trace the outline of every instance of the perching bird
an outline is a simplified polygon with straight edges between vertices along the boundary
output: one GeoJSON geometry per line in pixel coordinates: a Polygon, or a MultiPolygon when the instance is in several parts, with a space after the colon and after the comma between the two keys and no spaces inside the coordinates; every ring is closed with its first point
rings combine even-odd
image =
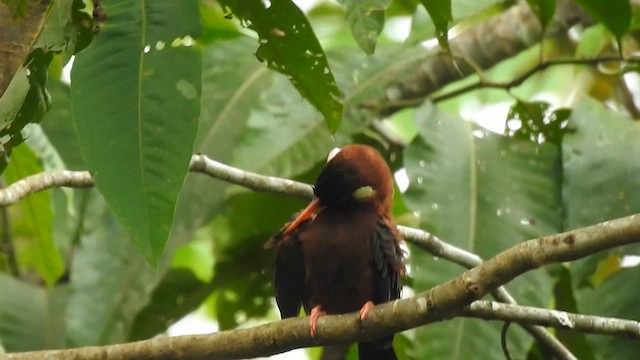
{"type": "MultiPolygon", "coordinates": [[[[317,179],[314,188],[314,198],[308,206],[266,242],[265,248],[276,247],[274,278],[275,295],[282,318],[298,317],[301,306],[310,317],[310,331],[312,336],[316,335],[318,317],[327,314],[340,314],[358,311],[363,322],[373,305],[399,299],[401,290],[401,277],[404,273],[403,253],[399,246],[401,239],[391,214],[393,202],[393,184],[390,169],[377,150],[365,145],[348,145],[332,153],[317,179]]],[[[358,347],[360,360],[396,359],[391,336],[376,341],[359,343],[358,347]]]]}

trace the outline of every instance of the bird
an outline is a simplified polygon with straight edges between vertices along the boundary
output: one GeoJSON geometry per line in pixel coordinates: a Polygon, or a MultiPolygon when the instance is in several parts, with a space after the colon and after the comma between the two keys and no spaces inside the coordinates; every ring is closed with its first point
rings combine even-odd
{"type": "MultiPolygon", "coordinates": [[[[282,318],[298,317],[302,308],[309,317],[310,333],[314,337],[318,331],[318,318],[326,314],[341,314],[359,311],[361,321],[365,321],[372,306],[401,298],[401,279],[405,274],[404,253],[400,246],[402,239],[391,213],[393,204],[393,178],[389,167],[378,151],[370,146],[354,144],[342,147],[331,152],[313,187],[314,198],[305,209],[297,213],[275,234],[266,241],[264,248],[276,248],[273,280],[275,297],[282,318]]],[[[394,335],[358,344],[359,360],[386,360],[397,359],[392,343],[394,335]]]]}

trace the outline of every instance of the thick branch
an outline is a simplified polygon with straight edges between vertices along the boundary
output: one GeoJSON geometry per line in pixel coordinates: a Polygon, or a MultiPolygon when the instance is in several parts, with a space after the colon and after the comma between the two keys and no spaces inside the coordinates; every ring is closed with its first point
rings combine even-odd
{"type": "MultiPolygon", "coordinates": [[[[499,254],[480,265],[443,284],[410,298],[395,301],[374,307],[364,323],[360,323],[358,313],[321,317],[318,323],[318,332],[315,338],[310,337],[307,318],[287,319],[279,322],[246,329],[221,332],[212,334],[169,338],[159,338],[133,343],[110,346],[40,352],[9,354],[8,360],[53,359],[81,358],[86,359],[133,359],[137,358],[186,359],[236,359],[270,355],[301,347],[342,343],[349,343],[379,338],[385,335],[450,318],[466,311],[479,312],[487,310],[481,305],[464,308],[499,286],[528,271],[547,264],[575,260],[600,251],[640,241],[640,215],[634,215],[568,232],[526,241],[499,254]]],[[[638,324],[625,323],[625,334],[638,339],[638,324]]],[[[564,318],[558,323],[564,327],[570,327],[564,318]]]]}
{"type": "MultiPolygon", "coordinates": [[[[462,79],[477,72],[478,69],[487,69],[531,46],[540,41],[543,37],[542,28],[526,2],[522,1],[507,10],[451,39],[450,46],[453,57],[444,53],[427,53],[420,62],[407,64],[405,74],[399,75],[397,81],[388,85],[384,97],[377,102],[380,106],[379,114],[386,116],[406,106],[404,100],[413,103],[416,99],[423,98],[446,85],[462,79]],[[466,61],[457,61],[462,58],[466,61]]],[[[557,1],[555,17],[546,33],[548,35],[559,35],[577,23],[590,24],[583,10],[570,0],[557,1]]]]}

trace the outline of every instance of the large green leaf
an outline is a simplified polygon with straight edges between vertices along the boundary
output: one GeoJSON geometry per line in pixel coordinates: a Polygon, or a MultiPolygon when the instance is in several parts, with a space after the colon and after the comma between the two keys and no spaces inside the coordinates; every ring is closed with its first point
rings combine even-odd
{"type": "Polygon", "coordinates": [[[79,247],[74,255],[74,260],[70,272],[70,286],[69,305],[65,315],[68,333],[67,337],[70,346],[82,346],[112,344],[126,341],[131,327],[136,315],[148,301],[157,280],[155,272],[135,248],[122,228],[111,213],[99,193],[94,190],[84,190],[91,193],[88,204],[80,216],[85,219],[81,232],[79,247]]]}
{"type": "Polygon", "coordinates": [[[331,133],[335,133],[340,126],[343,107],[340,99],[341,95],[324,52],[303,12],[291,0],[283,0],[266,3],[260,0],[225,0],[220,2],[229,8],[245,24],[250,28],[256,31],[260,38],[260,45],[256,53],[257,58],[266,61],[270,68],[286,75],[302,95],[318,110],[322,113],[331,133]]]}
{"type": "MultiPolygon", "coordinates": [[[[426,104],[416,112],[420,133],[405,152],[405,163],[411,184],[405,195],[406,205],[417,213],[423,226],[445,241],[488,258],[524,240],[557,232],[561,227],[560,179],[559,175],[560,155],[557,146],[549,144],[539,144],[494,134],[426,104]]],[[[500,325],[476,320],[457,319],[418,329],[414,348],[418,358],[445,359],[471,358],[480,353],[489,358],[500,358],[500,325]]],[[[409,260],[412,270],[413,285],[416,290],[427,289],[460,274],[463,270],[447,261],[436,259],[415,248],[409,260]]],[[[549,302],[552,282],[544,272],[539,271],[526,274],[509,283],[507,287],[518,301],[535,306],[544,306],[549,302]]],[[[509,346],[516,358],[522,358],[532,339],[518,329],[509,332],[509,346]]]]}
{"type": "Polygon", "coordinates": [[[0,343],[9,352],[27,351],[60,348],[65,347],[65,337],[64,311],[68,290],[67,286],[60,286],[47,290],[20,281],[0,272],[0,325],[0,343]]]}
{"type": "MultiPolygon", "coordinates": [[[[573,229],[640,212],[640,194],[637,190],[640,186],[640,164],[631,154],[640,154],[640,127],[638,123],[615,113],[593,99],[586,97],[575,106],[569,119],[568,126],[575,128],[575,132],[566,136],[562,146],[563,154],[564,182],[563,195],[566,212],[566,229],[573,229]]],[[[573,263],[571,269],[575,280],[582,284],[595,269],[598,263],[611,253],[620,254],[621,249],[615,249],[610,252],[604,252],[573,263]]]]}
{"type": "Polygon", "coordinates": [[[346,6],[346,18],[349,23],[352,33],[358,44],[367,54],[374,54],[377,39],[384,26],[386,8],[390,6],[391,0],[341,0],[339,1],[346,6]]]}
{"type": "MultiPolygon", "coordinates": [[[[50,195],[47,191],[30,195],[9,209],[13,241],[19,266],[26,271],[35,271],[44,280],[47,285],[52,286],[64,271],[62,259],[53,241],[53,227],[52,210],[50,204],[50,195]]],[[[13,150],[12,159],[4,174],[7,183],[13,183],[30,175],[41,172],[43,169],[32,150],[24,144],[13,150]]]]}
{"type": "MultiPolygon", "coordinates": [[[[582,313],[621,318],[640,321],[640,307],[638,307],[638,289],[640,285],[640,266],[621,270],[604,281],[601,285],[594,289],[585,288],[577,293],[580,305],[580,309],[582,313]]],[[[635,359],[638,355],[639,345],[637,340],[619,337],[596,335],[587,335],[587,339],[595,354],[597,359],[618,360],[635,359]]]]}
{"type": "Polygon", "coordinates": [[[199,18],[196,2],[125,0],[116,0],[102,4],[108,17],[100,33],[89,48],[77,56],[72,73],[72,90],[73,112],[80,144],[87,166],[108,203],[147,259],[154,265],[164,250],[173,219],[175,204],[187,172],[197,128],[197,120],[200,108],[201,74],[201,58],[199,48],[191,45],[199,30],[199,18]]]}

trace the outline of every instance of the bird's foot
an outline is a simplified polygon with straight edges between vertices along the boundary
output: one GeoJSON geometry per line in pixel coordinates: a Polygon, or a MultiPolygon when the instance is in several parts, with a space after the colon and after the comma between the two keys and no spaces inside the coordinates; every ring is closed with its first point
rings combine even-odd
{"type": "Polygon", "coordinates": [[[362,307],[360,310],[360,320],[363,321],[367,318],[366,317],[371,309],[374,307],[374,303],[370,301],[367,301],[362,307]]]}
{"type": "Polygon", "coordinates": [[[326,313],[319,304],[311,310],[309,323],[310,321],[310,333],[312,337],[315,337],[316,333],[316,329],[318,318],[321,316],[326,315],[326,313]]]}

